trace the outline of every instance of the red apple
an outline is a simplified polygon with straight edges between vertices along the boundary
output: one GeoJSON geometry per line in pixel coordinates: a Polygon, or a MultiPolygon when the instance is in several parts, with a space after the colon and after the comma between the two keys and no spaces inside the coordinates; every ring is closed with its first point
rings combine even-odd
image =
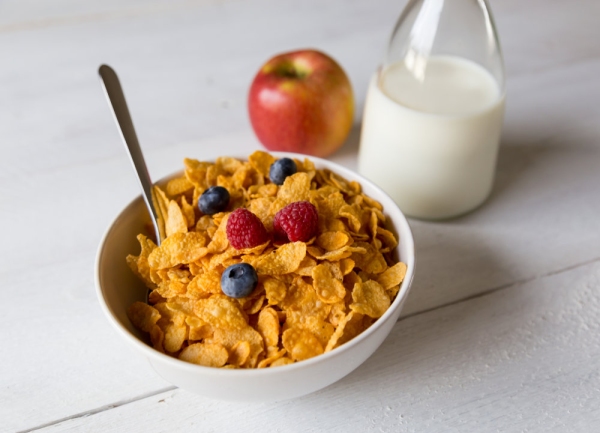
{"type": "Polygon", "coordinates": [[[261,67],[253,81],[249,93],[248,106],[251,123],[260,142],[269,150],[296,152],[323,157],[331,154],[343,144],[351,128],[353,121],[354,101],[350,82],[344,71],[335,60],[321,52],[308,49],[281,54],[274,57],[261,67]]]}

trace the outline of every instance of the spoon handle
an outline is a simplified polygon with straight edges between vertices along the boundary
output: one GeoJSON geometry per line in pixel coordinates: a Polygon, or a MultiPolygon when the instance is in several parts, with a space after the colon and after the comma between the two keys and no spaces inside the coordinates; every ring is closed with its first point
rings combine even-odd
{"type": "Polygon", "coordinates": [[[138,140],[122,89],[120,82],[116,73],[110,66],[104,64],[99,67],[98,72],[101,78],[104,90],[112,110],[122,138],[138,177],[142,191],[143,198],[150,213],[156,235],[157,243],[159,246],[162,238],[158,222],[159,215],[158,215],[152,200],[153,194],[152,190],[153,186],[149,174],[138,140]]]}

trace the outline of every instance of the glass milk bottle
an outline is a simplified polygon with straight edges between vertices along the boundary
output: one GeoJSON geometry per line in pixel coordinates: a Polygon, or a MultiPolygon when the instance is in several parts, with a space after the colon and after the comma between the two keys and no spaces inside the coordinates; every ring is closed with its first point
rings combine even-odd
{"type": "Polygon", "coordinates": [[[386,191],[408,216],[426,219],[445,219],[465,213],[479,206],[489,195],[493,181],[504,110],[505,95],[503,61],[491,12],[487,0],[410,0],[393,31],[385,60],[370,81],[364,112],[359,154],[359,171],[386,191]]]}

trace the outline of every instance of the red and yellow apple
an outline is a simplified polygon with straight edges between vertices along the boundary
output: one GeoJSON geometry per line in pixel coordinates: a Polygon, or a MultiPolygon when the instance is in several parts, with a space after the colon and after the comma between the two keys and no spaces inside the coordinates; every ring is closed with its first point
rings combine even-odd
{"type": "Polygon", "coordinates": [[[252,126],[260,142],[269,150],[295,152],[322,157],[328,156],[342,146],[349,133],[353,122],[354,102],[351,84],[346,74],[336,61],[322,52],[307,49],[277,55],[264,64],[255,76],[250,89],[248,101],[248,108],[252,126]]]}

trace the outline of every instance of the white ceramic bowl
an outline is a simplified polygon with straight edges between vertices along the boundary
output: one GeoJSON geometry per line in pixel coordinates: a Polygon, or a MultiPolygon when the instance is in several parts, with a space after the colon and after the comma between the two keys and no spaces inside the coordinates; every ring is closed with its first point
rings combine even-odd
{"type": "MultiPolygon", "coordinates": [[[[159,375],[177,386],[207,397],[231,401],[277,401],[302,396],[330,385],[348,374],[359,366],[379,347],[391,330],[398,318],[412,282],[415,265],[413,236],[406,218],[391,199],[379,187],[352,171],[327,160],[311,157],[317,168],[326,168],[348,179],[360,182],[365,193],[380,202],[392,228],[400,239],[396,254],[409,268],[396,298],[384,315],[360,335],[343,345],[327,353],[298,363],[267,369],[238,370],[211,368],[184,362],[156,351],[146,343],[146,339],[129,321],[126,310],[134,301],[145,301],[146,288],[131,271],[126,264],[125,258],[129,253],[137,254],[140,250],[135,236],[142,231],[149,218],[141,196],[132,201],[113,222],[104,235],[97,253],[95,275],[97,293],[101,306],[109,321],[121,336],[142,355],[146,357],[159,375]]],[[[304,155],[288,153],[275,153],[275,155],[303,159],[304,155]]]]}

